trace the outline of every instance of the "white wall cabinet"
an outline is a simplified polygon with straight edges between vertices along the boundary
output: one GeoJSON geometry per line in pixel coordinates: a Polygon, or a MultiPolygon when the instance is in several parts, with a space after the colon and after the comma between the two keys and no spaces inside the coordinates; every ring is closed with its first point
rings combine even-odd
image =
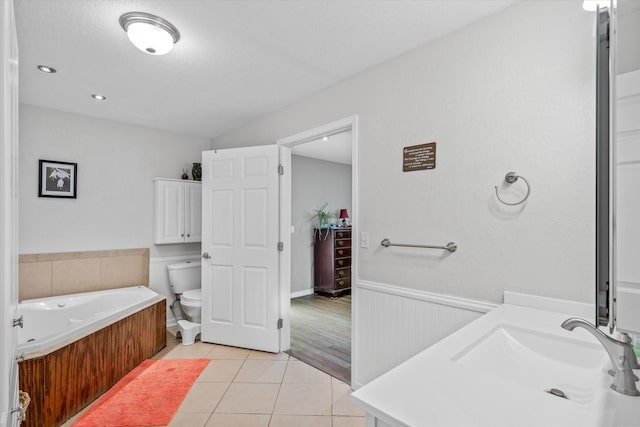
{"type": "Polygon", "coordinates": [[[200,242],[202,235],[202,221],[201,217],[202,197],[202,182],[155,178],[154,183],[154,244],[169,244],[195,242],[200,242]]]}

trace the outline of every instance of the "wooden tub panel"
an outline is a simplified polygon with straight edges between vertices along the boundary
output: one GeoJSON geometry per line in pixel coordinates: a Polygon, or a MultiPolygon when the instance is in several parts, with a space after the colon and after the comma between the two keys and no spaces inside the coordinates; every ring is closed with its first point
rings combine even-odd
{"type": "Polygon", "coordinates": [[[166,302],[162,300],[155,304],[49,354],[39,358],[27,360],[19,364],[20,389],[30,394],[32,402],[27,411],[25,427],[43,427],[58,426],[62,424],[110,388],[119,380],[144,360],[153,356],[166,345],[166,302]]]}

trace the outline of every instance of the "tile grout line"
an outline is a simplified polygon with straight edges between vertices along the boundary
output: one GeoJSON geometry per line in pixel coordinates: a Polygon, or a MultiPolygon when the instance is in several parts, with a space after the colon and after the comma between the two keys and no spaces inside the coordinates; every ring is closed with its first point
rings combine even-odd
{"type": "Polygon", "coordinates": [[[268,426],[270,426],[273,419],[273,417],[277,403],[282,387],[285,375],[286,375],[286,371],[288,370],[291,357],[289,356],[287,360],[287,364],[283,373],[281,380],[279,384],[278,392],[274,401],[273,407],[270,415],[269,420],[268,426]]]}
{"type": "Polygon", "coordinates": [[[330,389],[331,387],[330,396],[330,403],[331,407],[330,411],[331,415],[331,426],[333,427],[334,417],[333,419],[334,415],[333,413],[334,411],[333,405],[334,399],[333,393],[334,395],[334,386],[333,388],[334,382],[334,378],[332,375],[330,378],[330,389]]]}
{"type": "MultiPolygon", "coordinates": [[[[235,383],[235,380],[245,364],[248,359],[251,352],[249,352],[246,357],[242,359],[242,363],[226,388],[220,399],[215,406],[212,411],[207,420],[207,424],[215,413],[216,409],[217,409],[229,390],[231,385],[235,383]]],[[[233,360],[231,359],[211,359],[211,364],[216,360],[233,360]]],[[[212,349],[208,356],[212,353],[214,349],[212,349]]]]}
{"type": "MultiPolygon", "coordinates": [[[[216,362],[236,360],[242,362],[239,366],[222,393],[221,397],[206,418],[205,422],[205,426],[212,421],[217,409],[229,391],[232,384],[245,384],[237,382],[240,373],[247,365],[247,361],[251,359],[253,351],[249,351],[244,358],[228,359],[211,359],[212,354],[218,345],[214,345],[206,355],[201,357],[209,358],[209,363],[206,367],[215,366],[216,362]]],[[[278,389],[270,413],[262,413],[269,416],[267,424],[269,427],[274,421],[275,410],[279,398],[281,394],[285,379],[290,368],[295,365],[291,362],[298,362],[305,366],[309,364],[300,361],[288,355],[285,360],[279,358],[273,359],[266,359],[262,361],[275,363],[279,361],[286,361],[286,366],[278,383],[278,389]]],[[[335,423],[334,417],[339,416],[335,413],[334,402],[336,395],[335,385],[343,382],[330,375],[328,375],[329,379],[330,395],[330,413],[328,414],[330,419],[329,425],[333,427],[335,423]]],[[[236,414],[250,415],[257,413],[252,413],[239,412],[236,414]]],[[[313,415],[306,415],[300,414],[300,416],[322,416],[321,414],[313,415]]],[[[344,416],[351,418],[351,415],[345,415],[344,416]]]]}

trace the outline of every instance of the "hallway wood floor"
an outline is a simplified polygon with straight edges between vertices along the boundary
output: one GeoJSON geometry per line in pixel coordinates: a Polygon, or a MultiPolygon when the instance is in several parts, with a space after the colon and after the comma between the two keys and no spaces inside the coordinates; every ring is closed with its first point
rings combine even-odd
{"type": "Polygon", "coordinates": [[[291,300],[291,349],[286,353],[339,379],[347,384],[351,384],[351,295],[340,296],[335,299],[318,295],[309,295],[291,300]]]}

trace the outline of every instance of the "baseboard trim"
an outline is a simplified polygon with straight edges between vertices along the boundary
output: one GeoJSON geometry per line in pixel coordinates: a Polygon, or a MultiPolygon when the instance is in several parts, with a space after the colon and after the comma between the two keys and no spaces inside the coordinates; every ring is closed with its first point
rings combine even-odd
{"type": "Polygon", "coordinates": [[[498,306],[497,304],[476,300],[467,299],[450,295],[432,293],[424,291],[396,286],[388,284],[359,280],[355,283],[358,288],[367,289],[373,291],[432,303],[450,306],[466,310],[482,313],[486,313],[492,310],[498,306]]]}
{"type": "Polygon", "coordinates": [[[310,295],[314,293],[314,289],[312,288],[304,290],[289,293],[290,294],[290,298],[292,299],[304,296],[310,295]]]}

